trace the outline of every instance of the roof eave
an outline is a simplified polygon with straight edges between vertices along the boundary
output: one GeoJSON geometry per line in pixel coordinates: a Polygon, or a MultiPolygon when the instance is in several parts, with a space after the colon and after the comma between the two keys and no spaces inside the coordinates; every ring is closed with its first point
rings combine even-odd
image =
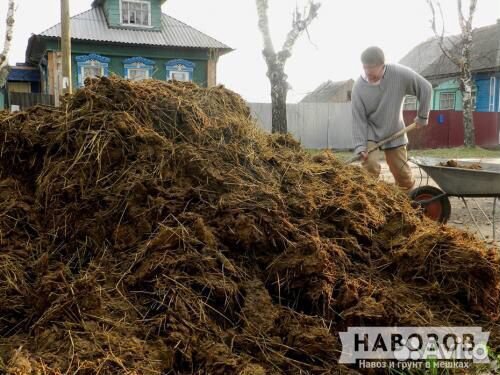
{"type": "Polygon", "coordinates": [[[218,48],[216,49],[220,51],[219,56],[222,56],[232,52],[236,50],[228,47],[226,48],[218,48]]]}
{"type": "MultiPolygon", "coordinates": [[[[453,73],[448,73],[432,75],[427,75],[423,76],[428,80],[431,81],[444,79],[448,78],[450,79],[457,78],[460,76],[460,72],[451,72],[453,73]]],[[[500,70],[500,66],[498,67],[492,67],[472,70],[471,74],[476,74],[492,72],[497,72],[500,70]]]]}
{"type": "MultiPolygon", "coordinates": [[[[198,49],[215,50],[219,51],[219,56],[222,56],[231,52],[235,51],[235,49],[228,47],[214,47],[182,46],[166,45],[148,44],[144,44],[124,42],[100,41],[98,40],[88,39],[72,38],[72,40],[79,41],[91,42],[96,43],[102,43],[116,45],[138,45],[151,47],[174,48],[179,48],[198,49]]],[[[28,44],[28,48],[29,50],[32,42],[32,39],[36,39],[38,41],[45,39],[60,39],[60,36],[37,35],[33,34],[30,38],[28,44]]],[[[26,54],[28,55],[28,49],[26,54]]]]}
{"type": "MultiPolygon", "coordinates": [[[[91,5],[93,8],[96,7],[101,6],[104,2],[106,0],[94,0],[91,5]]],[[[162,6],[167,0],[160,0],[162,6]]]]}

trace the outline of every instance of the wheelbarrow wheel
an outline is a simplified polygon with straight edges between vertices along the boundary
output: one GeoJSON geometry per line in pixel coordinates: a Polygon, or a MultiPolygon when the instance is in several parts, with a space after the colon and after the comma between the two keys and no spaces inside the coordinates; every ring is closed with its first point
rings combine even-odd
{"type": "Polygon", "coordinates": [[[416,188],[410,192],[410,198],[422,208],[424,215],[432,220],[445,224],[450,217],[451,211],[451,205],[449,199],[442,190],[433,186],[425,185],[416,188]],[[440,198],[435,198],[440,196],[440,198]]]}

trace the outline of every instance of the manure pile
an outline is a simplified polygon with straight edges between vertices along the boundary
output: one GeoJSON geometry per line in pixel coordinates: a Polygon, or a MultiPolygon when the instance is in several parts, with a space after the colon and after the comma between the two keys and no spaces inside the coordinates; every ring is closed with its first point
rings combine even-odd
{"type": "Polygon", "coordinates": [[[256,127],[242,98],[222,87],[205,89],[189,83],[149,81],[134,83],[116,78],[91,80],[59,108],[35,107],[25,112],[0,114],[0,372],[12,374],[232,374],[248,375],[348,373],[354,371],[337,363],[341,348],[337,333],[355,325],[480,325],[493,330],[490,345],[498,343],[499,287],[499,260],[494,251],[463,231],[436,224],[418,215],[405,195],[386,183],[378,183],[356,166],[345,166],[328,152],[312,158],[289,136],[269,136],[256,127]]]}

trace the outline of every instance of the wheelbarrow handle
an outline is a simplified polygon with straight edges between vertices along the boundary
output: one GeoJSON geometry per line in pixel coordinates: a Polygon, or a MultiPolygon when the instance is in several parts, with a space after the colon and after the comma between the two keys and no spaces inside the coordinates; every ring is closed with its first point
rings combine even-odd
{"type": "MultiPolygon", "coordinates": [[[[378,142],[367,150],[368,155],[369,154],[374,151],[378,149],[383,145],[394,140],[411,131],[417,127],[416,123],[412,123],[412,124],[402,129],[390,136],[378,142]]],[[[347,164],[360,160],[361,156],[359,153],[348,160],[346,163],[347,164]]]]}

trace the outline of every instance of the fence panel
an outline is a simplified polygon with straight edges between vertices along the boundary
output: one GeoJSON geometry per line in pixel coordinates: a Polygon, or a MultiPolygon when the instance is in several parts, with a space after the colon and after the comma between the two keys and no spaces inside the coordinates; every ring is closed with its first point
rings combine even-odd
{"type": "Polygon", "coordinates": [[[54,106],[55,103],[53,95],[44,94],[36,93],[30,93],[10,92],[8,95],[9,108],[12,108],[12,105],[19,106],[20,111],[39,104],[51,106],[54,106]]]}
{"type": "MultiPolygon", "coordinates": [[[[326,148],[343,149],[351,149],[353,145],[352,140],[351,129],[352,119],[350,103],[300,103],[296,104],[287,104],[287,111],[288,131],[307,148],[318,149],[326,148]]],[[[272,128],[271,103],[248,103],[253,116],[263,129],[270,132],[272,128]]]]}

